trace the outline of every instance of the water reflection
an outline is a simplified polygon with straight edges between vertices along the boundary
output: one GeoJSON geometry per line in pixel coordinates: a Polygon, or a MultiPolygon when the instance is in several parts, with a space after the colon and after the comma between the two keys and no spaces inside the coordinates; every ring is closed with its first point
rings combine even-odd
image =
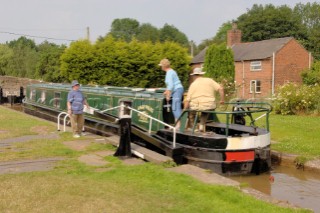
{"type": "Polygon", "coordinates": [[[270,173],[262,174],[258,176],[245,176],[233,177],[231,178],[238,181],[241,183],[247,183],[251,187],[264,193],[270,195],[275,198],[281,200],[288,201],[293,204],[297,205],[301,207],[308,208],[320,213],[320,174],[316,174],[311,172],[299,170],[291,167],[277,166],[270,173]]]}

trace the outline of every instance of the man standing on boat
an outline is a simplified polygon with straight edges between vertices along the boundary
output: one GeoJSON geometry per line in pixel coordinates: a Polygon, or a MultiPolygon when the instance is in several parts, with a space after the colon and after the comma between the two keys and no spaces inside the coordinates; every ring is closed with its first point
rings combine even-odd
{"type": "MultiPolygon", "coordinates": [[[[180,116],[182,112],[181,106],[183,93],[184,91],[183,87],[179,78],[176,72],[170,66],[170,61],[167,59],[162,59],[159,64],[160,67],[161,65],[161,69],[166,72],[165,81],[166,85],[166,89],[164,93],[164,94],[166,98],[167,102],[169,102],[171,97],[172,97],[172,111],[176,122],[180,116]]],[[[179,121],[176,125],[176,129],[180,127],[180,124],[179,121]]]]}
{"type": "MultiPolygon", "coordinates": [[[[215,110],[216,106],[215,92],[218,91],[220,95],[220,104],[224,104],[224,90],[222,86],[210,78],[202,77],[206,73],[200,68],[195,68],[190,75],[194,76],[194,80],[190,86],[188,92],[184,107],[184,109],[198,110],[203,111],[211,111],[215,110]]],[[[209,113],[202,112],[200,119],[199,131],[205,132],[205,127],[207,119],[208,119],[209,113]]],[[[189,116],[190,124],[194,123],[195,112],[190,112],[189,116]]]]}
{"type": "Polygon", "coordinates": [[[89,105],[86,100],[83,94],[80,90],[80,85],[77,80],[73,80],[75,81],[72,81],[72,89],[68,94],[67,103],[68,113],[70,117],[72,129],[73,129],[73,137],[75,138],[79,138],[82,132],[82,131],[84,124],[84,118],[83,113],[84,105],[86,105],[89,109],[89,105]]]}

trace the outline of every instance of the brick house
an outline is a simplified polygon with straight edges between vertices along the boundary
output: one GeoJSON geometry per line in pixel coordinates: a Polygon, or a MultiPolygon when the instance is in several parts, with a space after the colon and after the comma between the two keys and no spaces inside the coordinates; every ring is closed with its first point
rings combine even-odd
{"type": "MultiPolygon", "coordinates": [[[[235,81],[237,89],[237,97],[242,98],[260,98],[269,97],[274,94],[277,86],[290,82],[303,83],[300,74],[303,70],[310,67],[313,59],[310,53],[292,37],[279,38],[254,42],[241,43],[241,31],[234,26],[232,30],[228,31],[227,38],[227,45],[233,49],[235,66],[235,81]]],[[[191,66],[194,67],[201,66],[204,62],[206,48],[192,59],[191,66]]]]}

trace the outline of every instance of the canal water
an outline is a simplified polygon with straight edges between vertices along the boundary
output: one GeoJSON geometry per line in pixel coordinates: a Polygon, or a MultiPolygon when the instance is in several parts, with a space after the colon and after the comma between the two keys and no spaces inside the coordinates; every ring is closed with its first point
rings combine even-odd
{"type": "Polygon", "coordinates": [[[249,176],[243,176],[231,177],[231,179],[235,180],[241,183],[248,184],[250,187],[269,195],[279,200],[287,201],[291,203],[300,207],[305,208],[312,209],[315,213],[320,213],[320,174],[318,174],[308,171],[299,170],[293,167],[275,166],[271,172],[263,174],[257,176],[253,175],[249,176]]]}

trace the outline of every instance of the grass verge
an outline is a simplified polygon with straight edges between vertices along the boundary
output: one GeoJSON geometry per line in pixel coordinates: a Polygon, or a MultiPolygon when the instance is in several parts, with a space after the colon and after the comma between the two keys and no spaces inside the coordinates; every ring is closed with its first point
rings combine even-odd
{"type": "Polygon", "coordinates": [[[272,114],[270,117],[270,125],[271,137],[276,143],[272,144],[272,149],[283,152],[288,153],[300,155],[305,157],[309,159],[312,158],[320,158],[320,145],[319,141],[320,135],[320,126],[319,117],[311,116],[285,116],[272,114]]]}
{"type": "Polygon", "coordinates": [[[3,187],[0,196],[0,212],[140,212],[243,212],[256,212],[258,208],[260,212],[309,212],[304,210],[296,210],[277,207],[255,199],[243,194],[237,189],[229,187],[209,185],[201,183],[188,176],[176,174],[165,170],[161,167],[148,163],[136,166],[114,165],[113,169],[103,172],[94,172],[93,168],[85,166],[73,160],[69,160],[64,162],[54,170],[49,172],[41,172],[27,173],[15,175],[4,175],[0,176],[0,182],[3,187]]]}
{"type": "MultiPolygon", "coordinates": [[[[125,165],[115,157],[109,156],[104,159],[110,162],[105,170],[97,171],[97,167],[87,166],[77,161],[77,156],[94,151],[108,149],[108,147],[101,145],[92,145],[83,151],[73,151],[65,147],[61,142],[72,140],[71,133],[61,133],[60,139],[48,140],[37,140],[15,144],[16,150],[7,150],[0,154],[1,160],[58,156],[65,157],[64,161],[59,163],[54,170],[45,172],[32,172],[28,173],[0,175],[1,192],[0,197],[0,212],[257,212],[257,208],[261,212],[309,212],[305,210],[282,208],[253,198],[242,193],[237,188],[204,184],[188,176],[167,171],[164,165],[159,166],[148,163],[132,166],[125,165]]],[[[25,116],[13,111],[7,111],[1,118],[7,119],[6,115],[16,118],[25,132],[31,132],[32,125],[37,126],[47,125],[54,128],[54,124],[25,116]],[[23,124],[24,122],[30,125],[23,124]]],[[[12,135],[18,135],[23,133],[10,133],[17,130],[13,124],[6,126],[6,130],[12,135]]]]}
{"type": "Polygon", "coordinates": [[[0,140],[3,139],[22,136],[25,135],[35,135],[39,133],[39,131],[47,131],[51,132],[56,130],[55,126],[50,123],[47,122],[40,119],[36,119],[31,116],[26,114],[22,112],[13,111],[13,110],[0,106],[0,140]]]}

